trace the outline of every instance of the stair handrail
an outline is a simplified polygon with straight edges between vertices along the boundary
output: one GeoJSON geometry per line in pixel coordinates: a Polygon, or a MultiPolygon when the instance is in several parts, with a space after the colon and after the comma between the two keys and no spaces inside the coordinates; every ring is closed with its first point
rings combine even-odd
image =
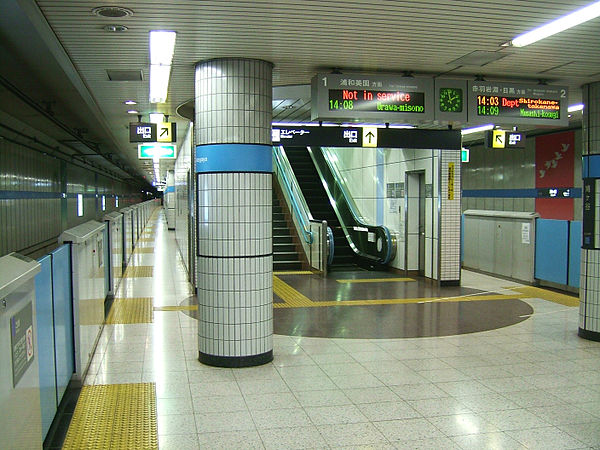
{"type": "MultiPolygon", "coordinates": [[[[352,215],[358,226],[366,229],[380,229],[385,237],[386,247],[385,255],[381,258],[371,255],[360,250],[353,241],[348,230],[348,224],[345,223],[339,213],[334,200],[332,204],[347,238],[351,248],[357,254],[368,259],[377,260],[382,264],[386,264],[394,258],[396,253],[396,241],[392,236],[388,228],[382,225],[369,225],[360,213],[349,191],[337,165],[327,147],[321,147],[321,153],[326,164],[352,215]]],[[[313,160],[322,180],[323,176],[316,161],[313,148],[307,147],[310,155],[313,160]]],[[[334,198],[333,193],[325,182],[324,186],[331,199],[334,198]]],[[[354,227],[355,231],[357,227],[354,227]]]]}
{"type": "Polygon", "coordinates": [[[303,237],[305,241],[309,245],[313,243],[314,239],[313,233],[310,229],[309,223],[313,218],[307,205],[293,172],[283,146],[273,146],[273,156],[275,171],[280,181],[283,188],[284,194],[289,200],[292,207],[292,211],[300,223],[303,237]]]}

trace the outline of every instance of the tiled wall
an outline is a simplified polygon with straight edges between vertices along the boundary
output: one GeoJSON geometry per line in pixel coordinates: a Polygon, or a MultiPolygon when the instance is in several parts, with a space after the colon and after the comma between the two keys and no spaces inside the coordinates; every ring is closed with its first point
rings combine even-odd
{"type": "MultiPolygon", "coordinates": [[[[141,197],[140,191],[128,186],[124,183],[102,175],[98,173],[52,157],[15,142],[10,137],[0,139],[0,256],[15,251],[24,253],[33,257],[41,256],[49,248],[44,246],[44,251],[37,249],[44,245],[55,246],[56,239],[62,231],[90,220],[102,220],[103,215],[115,210],[115,194],[119,196],[120,207],[139,202],[141,197]],[[84,202],[84,217],[77,217],[77,194],[83,194],[84,202]],[[102,212],[101,205],[102,194],[106,196],[106,209],[102,212]]],[[[23,131],[39,137],[40,133],[23,126],[23,131]]],[[[47,143],[54,142],[46,138],[47,143]]]]}
{"type": "Polygon", "coordinates": [[[194,176],[191,168],[192,154],[193,125],[190,123],[183,140],[178,150],[177,159],[175,165],[175,231],[176,241],[181,255],[189,274],[190,270],[190,264],[188,251],[189,241],[189,218],[190,214],[189,201],[189,193],[194,191],[193,184],[193,180],[194,176]]]}
{"type": "MultiPolygon", "coordinates": [[[[463,190],[511,189],[535,189],[535,137],[528,137],[525,149],[487,149],[482,144],[472,145],[464,145],[470,149],[470,162],[462,164],[463,190]]],[[[535,212],[535,198],[500,198],[478,197],[464,197],[462,201],[462,211],[469,209],[527,212],[535,212]]],[[[582,140],[581,129],[575,131],[574,178],[574,187],[582,188],[581,169],[581,156],[582,140]]],[[[581,198],[574,198],[574,220],[581,220],[582,210],[581,198]]]]}

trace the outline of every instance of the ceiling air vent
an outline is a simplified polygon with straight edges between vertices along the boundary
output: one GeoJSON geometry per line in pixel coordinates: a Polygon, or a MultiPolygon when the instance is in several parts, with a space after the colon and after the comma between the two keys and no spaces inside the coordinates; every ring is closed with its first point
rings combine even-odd
{"type": "Polygon", "coordinates": [[[133,11],[127,8],[116,6],[100,6],[92,9],[92,13],[98,16],[110,18],[120,18],[133,15],[133,11]]]}
{"type": "Polygon", "coordinates": [[[508,54],[495,51],[494,52],[486,51],[474,51],[470,53],[452,61],[446,64],[452,65],[471,66],[483,66],[489,63],[500,59],[508,56],[508,54]]]}
{"type": "Polygon", "coordinates": [[[110,81],[143,81],[143,75],[142,70],[113,70],[107,69],[106,71],[110,81]]]}

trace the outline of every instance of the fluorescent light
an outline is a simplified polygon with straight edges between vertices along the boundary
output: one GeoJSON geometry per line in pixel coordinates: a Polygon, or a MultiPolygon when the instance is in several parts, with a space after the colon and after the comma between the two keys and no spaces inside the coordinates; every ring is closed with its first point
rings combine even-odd
{"type": "Polygon", "coordinates": [[[123,103],[126,105],[135,105],[138,103],[132,100],[127,100],[123,103]]]}
{"type": "Polygon", "coordinates": [[[164,114],[162,113],[150,113],[149,115],[149,119],[151,123],[160,123],[164,122],[164,114]]]}
{"type": "Polygon", "coordinates": [[[173,56],[176,36],[175,31],[164,31],[159,30],[155,31],[150,31],[150,65],[171,65],[173,56]]]}
{"type": "Polygon", "coordinates": [[[485,124],[487,125],[483,125],[470,128],[462,129],[461,132],[462,136],[466,135],[471,134],[483,131],[491,130],[495,127],[494,126],[493,124],[485,124]]]}
{"type": "Polygon", "coordinates": [[[176,33],[173,31],[150,31],[150,92],[149,99],[151,103],[162,103],[166,102],[172,60],[174,51],[176,33]]]}
{"type": "Polygon", "coordinates": [[[581,111],[584,109],[584,105],[585,104],[582,103],[578,104],[572,105],[568,107],[568,112],[574,112],[581,111]]]}
{"type": "Polygon", "coordinates": [[[166,66],[150,65],[150,97],[149,99],[151,103],[163,103],[166,101],[170,74],[171,66],[166,66]]]}
{"type": "Polygon", "coordinates": [[[523,47],[560,32],[600,16],[600,0],[589,5],[557,19],[533,30],[518,36],[511,41],[511,44],[516,47],[523,47]]]}
{"type": "Polygon", "coordinates": [[[130,114],[139,114],[139,111],[135,110],[128,110],[127,113],[130,114]]]}

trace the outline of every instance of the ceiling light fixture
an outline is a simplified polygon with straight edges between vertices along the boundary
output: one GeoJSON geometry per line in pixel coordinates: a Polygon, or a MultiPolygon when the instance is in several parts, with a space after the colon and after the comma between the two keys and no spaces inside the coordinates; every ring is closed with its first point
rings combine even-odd
{"type": "Polygon", "coordinates": [[[139,114],[139,111],[135,110],[128,110],[127,113],[130,114],[139,114]]]}
{"type": "Polygon", "coordinates": [[[166,31],[156,30],[150,32],[150,38],[149,42],[150,50],[150,92],[149,99],[151,103],[165,103],[167,96],[168,86],[175,43],[176,35],[175,31],[166,31]]]}
{"type": "Polygon", "coordinates": [[[523,47],[563,31],[600,16],[600,0],[589,5],[557,19],[542,26],[513,38],[509,45],[516,47],[523,47]]]}
{"type": "Polygon", "coordinates": [[[461,131],[461,135],[467,135],[479,132],[486,131],[494,129],[494,125],[492,124],[485,124],[487,125],[483,125],[470,128],[462,129],[461,131]]]}
{"type": "Polygon", "coordinates": [[[162,113],[150,113],[149,115],[149,119],[151,123],[160,123],[164,122],[164,114],[162,113]]]}
{"type": "Polygon", "coordinates": [[[132,100],[127,100],[123,102],[126,105],[135,105],[138,103],[132,100]]]}
{"type": "Polygon", "coordinates": [[[571,105],[568,107],[568,111],[569,113],[573,112],[582,111],[584,108],[584,104],[582,103],[579,104],[571,105]]]}

